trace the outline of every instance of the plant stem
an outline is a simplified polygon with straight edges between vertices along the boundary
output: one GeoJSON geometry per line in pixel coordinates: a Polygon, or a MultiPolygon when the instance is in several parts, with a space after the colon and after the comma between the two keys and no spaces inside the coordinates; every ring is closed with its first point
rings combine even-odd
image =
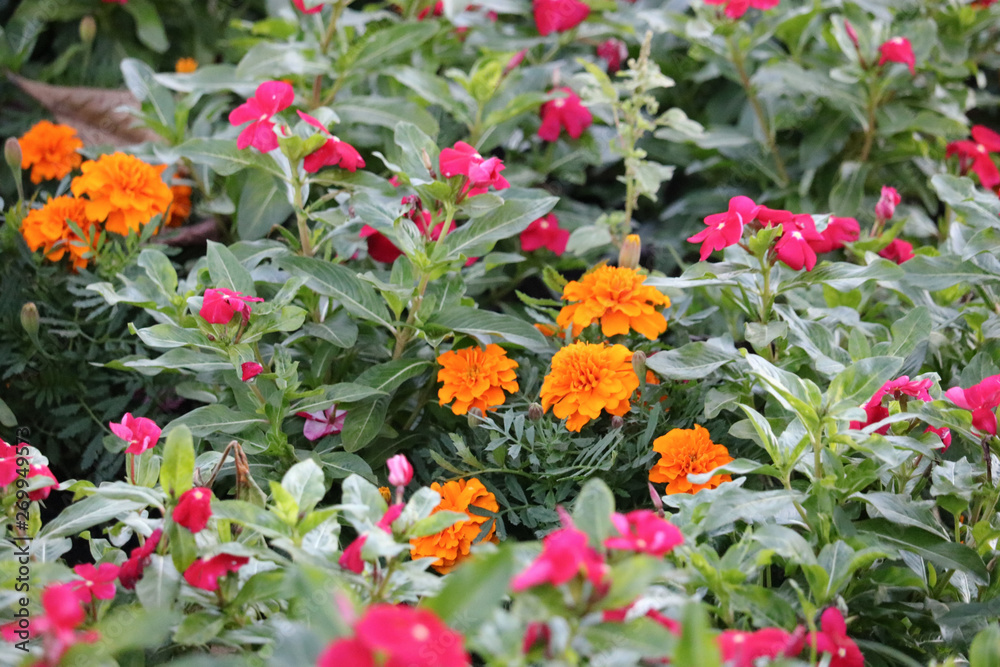
{"type": "Polygon", "coordinates": [[[294,191],[294,200],[293,204],[295,211],[302,256],[312,257],[315,253],[311,240],[311,234],[307,224],[308,218],[303,208],[302,193],[302,184],[298,176],[297,170],[293,174],[292,184],[294,191]]]}
{"type": "Polygon", "coordinates": [[[783,187],[788,185],[790,180],[783,160],[778,149],[775,134],[768,121],[761,103],[753,87],[745,67],[745,56],[739,49],[736,38],[732,36],[729,41],[731,59],[736,69],[742,86],[765,136],[768,147],[773,156],[780,180],[779,184],[783,187]]]}
{"type": "Polygon", "coordinates": [[[870,155],[876,133],[877,118],[876,113],[880,99],[875,88],[875,84],[869,82],[869,91],[867,109],[867,125],[865,133],[864,142],[861,153],[859,157],[859,162],[866,162],[870,155]]]}
{"type": "MultiPolygon", "coordinates": [[[[343,0],[334,4],[332,15],[320,43],[320,52],[324,55],[326,55],[333,38],[336,33],[337,24],[346,4],[343,0]]],[[[318,74],[314,80],[310,108],[313,109],[320,106],[322,81],[323,81],[323,74],[318,74]]]]}

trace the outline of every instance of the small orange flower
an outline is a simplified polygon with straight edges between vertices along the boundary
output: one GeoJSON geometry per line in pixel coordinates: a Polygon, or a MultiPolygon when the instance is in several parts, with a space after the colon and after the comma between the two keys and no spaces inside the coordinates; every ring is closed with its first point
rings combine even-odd
{"type": "Polygon", "coordinates": [[[466,513],[469,518],[453,525],[437,534],[411,539],[411,558],[437,557],[432,565],[439,573],[446,574],[460,561],[467,557],[473,544],[478,541],[497,541],[494,521],[480,539],[484,523],[491,520],[487,517],[469,512],[470,506],[496,513],[499,509],[495,496],[487,490],[477,478],[447,482],[443,487],[435,482],[430,487],[442,496],[441,503],[435,508],[434,512],[445,510],[466,513]]]}
{"type": "Polygon", "coordinates": [[[73,179],[71,186],[73,194],[79,197],[87,194],[86,215],[94,222],[106,221],[105,227],[108,231],[125,236],[146,224],[156,215],[165,213],[173,198],[171,190],[163,181],[161,175],[167,165],[152,166],[131,155],[119,152],[101,156],[98,160],[84,162],[81,167],[82,175],[73,179]]]}
{"type": "Polygon", "coordinates": [[[81,164],[82,156],[76,151],[83,147],[83,143],[78,137],[75,129],[66,125],[56,124],[44,120],[37,123],[20,138],[19,142],[22,152],[22,170],[31,167],[31,181],[36,184],[49,179],[60,180],[81,164]]]}
{"type": "Polygon", "coordinates": [[[699,474],[708,472],[733,460],[725,446],[712,443],[708,430],[699,425],[695,425],[694,429],[674,429],[653,441],[653,451],[660,453],[661,457],[649,472],[649,481],[656,483],[667,483],[666,494],[695,493],[701,490],[716,488],[722,483],[731,481],[731,477],[726,474],[715,475],[706,484],[694,484],[687,480],[687,474],[699,474]]]}
{"type": "Polygon", "coordinates": [[[550,325],[546,324],[538,323],[534,323],[533,326],[541,333],[545,336],[550,337],[558,335],[559,331],[554,327],[550,325]]]}
{"type": "Polygon", "coordinates": [[[187,57],[184,57],[177,60],[175,64],[175,73],[191,73],[196,71],[198,67],[198,63],[196,59],[187,57]]]}
{"type": "Polygon", "coordinates": [[[505,402],[505,391],[512,393],[519,389],[514,370],[519,364],[515,361],[507,358],[505,350],[496,344],[490,344],[485,349],[474,347],[445,352],[436,359],[442,367],[436,379],[443,384],[438,393],[441,406],[455,399],[452,410],[455,415],[465,415],[471,407],[479,408],[484,414],[505,402]]]}
{"type": "Polygon", "coordinates": [[[391,491],[388,487],[383,486],[378,488],[380,494],[386,503],[391,503],[392,496],[391,491]]]}
{"type": "Polygon", "coordinates": [[[31,210],[22,222],[20,231],[32,252],[42,248],[47,258],[52,261],[59,261],[69,251],[74,269],[84,268],[89,261],[84,255],[91,251],[96,230],[85,214],[85,201],[68,196],[60,196],[49,200],[42,208],[31,210]],[[82,239],[65,223],[67,219],[71,220],[90,238],[82,239]]]}
{"type": "Polygon", "coordinates": [[[192,208],[190,196],[192,192],[192,187],[185,185],[171,185],[170,188],[173,198],[168,211],[167,218],[166,227],[176,227],[181,225],[190,215],[192,208]]]}
{"type": "Polygon", "coordinates": [[[599,417],[602,409],[612,415],[622,416],[629,411],[629,399],[640,383],[631,364],[632,353],[622,345],[591,344],[583,342],[578,342],[560,349],[552,358],[551,371],[544,379],[540,394],[545,412],[554,405],[553,413],[560,419],[567,418],[566,426],[568,430],[579,432],[583,425],[599,417]]]}
{"type": "Polygon", "coordinates": [[[562,299],[572,303],[562,308],[556,323],[564,330],[572,323],[574,337],[595,321],[600,320],[603,335],[628,334],[631,328],[650,339],[655,339],[666,330],[667,324],[663,315],[655,310],[656,306],[670,307],[670,299],[653,287],[642,285],[646,277],[640,274],[633,268],[602,266],[584,276],[581,281],[570,281],[564,288],[562,299]]]}

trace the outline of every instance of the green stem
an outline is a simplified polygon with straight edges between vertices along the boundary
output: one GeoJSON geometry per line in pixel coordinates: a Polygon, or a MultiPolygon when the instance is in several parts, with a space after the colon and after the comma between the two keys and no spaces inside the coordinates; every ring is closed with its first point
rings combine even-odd
{"type": "Polygon", "coordinates": [[[880,99],[873,83],[869,83],[869,90],[867,110],[867,125],[864,138],[864,142],[859,159],[860,162],[866,162],[870,155],[876,133],[877,119],[876,113],[880,99]]]}
{"type": "Polygon", "coordinates": [[[822,445],[821,440],[814,435],[811,435],[814,452],[814,482],[815,482],[821,479],[823,474],[822,465],[822,445]]]}
{"type": "Polygon", "coordinates": [[[735,34],[729,41],[731,59],[737,71],[742,86],[760,125],[761,129],[765,136],[768,147],[773,156],[782,187],[787,186],[790,180],[783,160],[778,149],[775,134],[768,121],[762,105],[753,87],[745,67],[745,60],[744,55],[739,49],[735,34]]]}
{"type": "MultiPolygon", "coordinates": [[[[347,4],[342,0],[334,5],[332,15],[330,21],[327,25],[320,43],[320,50],[321,54],[326,55],[336,31],[339,19],[346,5],[347,4]]],[[[318,74],[314,80],[311,101],[311,109],[321,106],[320,101],[323,74],[318,74]]]]}
{"type": "Polygon", "coordinates": [[[773,266],[764,256],[759,259],[762,273],[763,283],[760,295],[760,321],[762,325],[767,325],[770,319],[774,298],[771,292],[771,285],[770,276],[773,266]]]}
{"type": "Polygon", "coordinates": [[[303,207],[302,194],[302,184],[296,171],[293,174],[292,184],[294,191],[294,206],[302,255],[306,257],[312,257],[315,251],[312,245],[311,234],[307,223],[308,219],[303,207]]]}

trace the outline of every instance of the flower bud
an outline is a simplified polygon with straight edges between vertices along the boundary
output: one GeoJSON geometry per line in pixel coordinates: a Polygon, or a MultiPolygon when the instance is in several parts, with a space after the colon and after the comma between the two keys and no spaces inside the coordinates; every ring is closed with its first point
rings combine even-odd
{"type": "Polygon", "coordinates": [[[404,487],[409,484],[413,476],[413,468],[405,455],[398,454],[388,459],[387,466],[389,471],[388,480],[390,485],[396,487],[404,487]]]}
{"type": "Polygon", "coordinates": [[[89,15],[82,18],[79,25],[79,35],[82,41],[86,44],[90,44],[96,38],[97,27],[95,19],[89,15]]]}
{"type": "Polygon", "coordinates": [[[32,302],[27,302],[22,307],[20,314],[20,322],[25,331],[33,338],[37,335],[39,328],[39,313],[36,305],[32,302]]]}
{"type": "Polygon", "coordinates": [[[507,75],[521,64],[525,58],[528,52],[527,47],[514,54],[508,61],[503,70],[503,75],[507,75]]]}
{"type": "Polygon", "coordinates": [[[528,419],[532,421],[538,421],[543,418],[544,414],[544,408],[539,404],[534,402],[529,405],[528,412],[528,419]]]}
{"type": "Polygon", "coordinates": [[[241,365],[242,375],[242,381],[246,382],[260,374],[263,370],[263,366],[256,362],[245,362],[241,365]]]}
{"type": "Polygon", "coordinates": [[[631,363],[636,376],[641,379],[645,377],[646,373],[646,363],[647,355],[642,351],[641,350],[633,352],[631,363]]]}
{"type": "Polygon", "coordinates": [[[616,415],[611,418],[611,425],[612,429],[616,430],[621,429],[624,425],[624,419],[621,417],[616,415]]]}
{"type": "Polygon", "coordinates": [[[845,19],[844,24],[845,29],[847,34],[849,38],[857,50],[859,47],[859,41],[857,33],[852,25],[849,21],[845,19]]]}
{"type": "Polygon", "coordinates": [[[901,198],[896,189],[890,186],[882,186],[881,195],[875,207],[875,212],[876,216],[879,220],[886,221],[890,220],[893,216],[897,205],[901,202],[901,198]]]}
{"type": "Polygon", "coordinates": [[[434,177],[434,173],[433,165],[429,156],[426,149],[421,149],[421,156],[422,162],[425,167],[430,175],[434,177]]]}
{"type": "Polygon", "coordinates": [[[483,411],[476,407],[474,407],[469,410],[467,415],[468,423],[470,427],[474,428],[480,424],[484,420],[484,416],[483,411]]]}
{"type": "Polygon", "coordinates": [[[22,166],[22,151],[17,138],[11,137],[6,140],[4,147],[4,157],[6,162],[12,171],[16,176],[20,174],[22,166]]]}
{"type": "Polygon", "coordinates": [[[664,518],[664,510],[661,496],[651,482],[647,482],[649,492],[655,509],[660,518],[664,518]]]}
{"type": "Polygon", "coordinates": [[[635,234],[631,234],[626,237],[619,254],[618,266],[622,268],[637,269],[639,265],[641,250],[641,241],[639,236],[635,234]]]}

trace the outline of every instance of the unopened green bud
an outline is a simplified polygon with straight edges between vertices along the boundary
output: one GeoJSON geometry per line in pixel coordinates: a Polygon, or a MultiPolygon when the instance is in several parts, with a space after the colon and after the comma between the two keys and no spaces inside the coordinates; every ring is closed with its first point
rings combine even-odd
{"type": "Polygon", "coordinates": [[[20,318],[21,324],[25,331],[33,338],[37,335],[39,328],[39,313],[36,304],[32,302],[27,302],[22,307],[20,314],[20,318]]]}
{"type": "Polygon", "coordinates": [[[621,429],[624,425],[624,419],[618,415],[612,417],[611,421],[611,425],[612,429],[616,430],[621,429]]]}
{"type": "Polygon", "coordinates": [[[635,234],[631,234],[626,237],[619,254],[618,266],[622,268],[637,269],[639,266],[641,251],[641,241],[639,236],[635,234]]]}
{"type": "Polygon", "coordinates": [[[467,415],[468,423],[471,428],[474,428],[481,424],[484,419],[484,415],[481,409],[474,407],[469,410],[467,415]]]}
{"type": "Polygon", "coordinates": [[[82,18],[79,25],[79,35],[82,41],[86,44],[92,43],[96,36],[97,28],[96,22],[93,17],[88,15],[82,18]]]}
{"type": "Polygon", "coordinates": [[[528,419],[532,421],[538,421],[543,418],[544,414],[544,408],[539,404],[534,402],[529,405],[528,412],[528,419]]]}
{"type": "Polygon", "coordinates": [[[23,158],[21,148],[17,139],[13,137],[9,137],[4,144],[4,157],[7,164],[15,175],[19,175],[21,171],[23,158]]]}
{"type": "Polygon", "coordinates": [[[646,362],[647,356],[643,351],[639,350],[634,352],[633,352],[631,361],[633,369],[637,377],[641,380],[645,377],[646,371],[646,362]]]}

